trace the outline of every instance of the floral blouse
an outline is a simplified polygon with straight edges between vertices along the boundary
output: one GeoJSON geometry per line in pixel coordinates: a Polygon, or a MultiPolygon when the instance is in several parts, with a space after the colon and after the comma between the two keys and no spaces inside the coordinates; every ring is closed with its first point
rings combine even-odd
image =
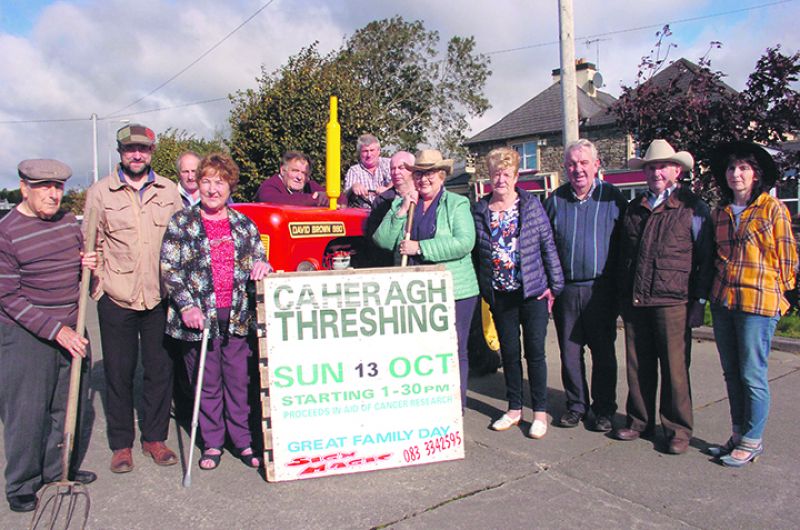
{"type": "MultiPolygon", "coordinates": [[[[186,341],[200,341],[203,332],[183,326],[180,311],[193,306],[199,307],[210,322],[210,339],[218,338],[220,333],[217,317],[218,300],[213,279],[211,242],[201,217],[198,205],[191,208],[181,210],[175,213],[168,224],[161,247],[161,278],[169,296],[169,303],[167,315],[166,332],[171,337],[186,341]]],[[[265,251],[257,228],[250,219],[229,207],[230,235],[234,246],[233,279],[230,319],[228,333],[232,335],[247,336],[253,319],[254,309],[249,302],[247,288],[250,283],[249,276],[256,261],[266,261],[265,251]]]]}
{"type": "Polygon", "coordinates": [[[501,211],[490,211],[490,223],[492,246],[492,287],[496,290],[506,292],[515,291],[521,287],[519,264],[520,260],[519,251],[519,237],[520,233],[519,218],[519,197],[511,208],[501,211]]]}

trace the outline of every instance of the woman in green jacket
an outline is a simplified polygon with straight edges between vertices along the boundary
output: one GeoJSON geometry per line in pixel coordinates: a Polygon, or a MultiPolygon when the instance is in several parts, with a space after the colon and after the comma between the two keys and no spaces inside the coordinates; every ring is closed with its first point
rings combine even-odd
{"type": "Polygon", "coordinates": [[[466,407],[466,392],[468,369],[467,344],[470,324],[478,297],[478,284],[471,257],[475,241],[475,230],[468,199],[444,190],[444,180],[452,172],[453,160],[443,159],[439,150],[422,150],[417,153],[414,165],[406,167],[412,171],[415,189],[394,200],[390,209],[373,236],[374,241],[382,248],[395,251],[395,262],[399,263],[401,256],[407,256],[411,265],[442,263],[452,273],[454,290],[462,407],[466,407]],[[410,208],[415,208],[410,240],[405,240],[406,222],[410,208]]]}

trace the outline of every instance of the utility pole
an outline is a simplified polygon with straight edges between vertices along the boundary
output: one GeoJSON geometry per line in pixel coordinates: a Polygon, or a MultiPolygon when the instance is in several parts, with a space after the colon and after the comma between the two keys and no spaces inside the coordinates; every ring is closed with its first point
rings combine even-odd
{"type": "Polygon", "coordinates": [[[97,114],[93,112],[91,116],[92,124],[92,141],[93,159],[93,163],[92,182],[95,183],[98,181],[98,167],[99,163],[98,158],[98,148],[97,141],[98,143],[97,124],[97,114]]]}
{"type": "Polygon", "coordinates": [[[563,124],[563,146],[579,138],[578,121],[577,90],[574,41],[573,0],[559,0],[560,66],[561,75],[560,75],[562,98],[563,124]]]}

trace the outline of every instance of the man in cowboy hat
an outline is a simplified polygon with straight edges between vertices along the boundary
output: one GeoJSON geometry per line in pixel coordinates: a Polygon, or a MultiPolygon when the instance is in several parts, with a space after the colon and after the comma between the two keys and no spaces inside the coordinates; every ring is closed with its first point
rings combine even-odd
{"type": "MultiPolygon", "coordinates": [[[[72,175],[69,166],[57,160],[36,159],[22,161],[18,167],[22,202],[0,221],[0,418],[4,424],[6,494],[10,509],[17,512],[33,511],[36,506],[36,492],[43,484],[61,479],[61,456],[71,360],[88,354],[88,342],[81,329],[76,331],[82,242],[79,225],[74,215],[60,209],[65,181],[72,175]]],[[[68,479],[87,484],[97,479],[94,473],[77,469],[73,461],[68,479]]],[[[80,391],[81,401],[85,401],[87,388],[84,384],[80,391]]],[[[96,264],[96,255],[92,253],[92,265],[96,264]]]]}
{"type": "Polygon", "coordinates": [[[661,366],[660,416],[663,430],[668,442],[667,451],[672,454],[686,453],[692,435],[693,421],[689,371],[692,328],[702,324],[704,308],[713,273],[713,244],[708,206],[686,186],[680,184],[677,179],[683,171],[691,172],[694,162],[692,155],[684,151],[677,152],[664,140],[653,140],[644,157],[631,159],[628,166],[644,171],[649,188],[631,201],[623,218],[618,280],[625,331],[628,393],[626,426],[614,432],[619,440],[634,440],[642,436],[652,436],[655,428],[655,397],[658,386],[658,371],[661,366]]]}

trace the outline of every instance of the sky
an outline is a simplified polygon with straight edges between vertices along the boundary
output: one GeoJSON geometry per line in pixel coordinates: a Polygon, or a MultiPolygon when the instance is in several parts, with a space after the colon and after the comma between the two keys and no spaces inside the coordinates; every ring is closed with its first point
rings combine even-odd
{"type": "MultiPolygon", "coordinates": [[[[229,131],[230,93],[256,87],[262,68],[271,73],[304,47],[317,40],[322,53],[339,47],[347,36],[370,21],[400,15],[407,20],[422,20],[427,29],[438,31],[443,43],[453,36],[475,36],[478,51],[490,55],[492,72],[484,91],[492,106],[483,116],[470,116],[468,136],[483,130],[552,84],[551,70],[559,67],[558,0],[402,0],[138,0],[0,0],[0,188],[18,188],[17,163],[26,158],[58,158],[73,167],[72,186],[84,187],[91,182],[93,153],[92,114],[97,114],[99,172],[102,177],[117,160],[113,133],[127,121],[146,123],[158,133],[172,127],[206,139],[229,131]],[[256,15],[190,68],[185,69],[254,14],[256,15]]],[[[712,67],[728,74],[726,82],[739,91],[745,87],[747,77],[766,48],[780,43],[785,54],[799,51],[800,41],[796,28],[800,13],[800,0],[574,0],[575,54],[597,64],[606,84],[603,90],[617,96],[621,86],[633,84],[640,59],[652,50],[658,29],[669,22],[672,30],[670,60],[684,57],[693,61],[706,54],[710,41],[722,41],[722,47],[711,52],[712,67]]]]}

